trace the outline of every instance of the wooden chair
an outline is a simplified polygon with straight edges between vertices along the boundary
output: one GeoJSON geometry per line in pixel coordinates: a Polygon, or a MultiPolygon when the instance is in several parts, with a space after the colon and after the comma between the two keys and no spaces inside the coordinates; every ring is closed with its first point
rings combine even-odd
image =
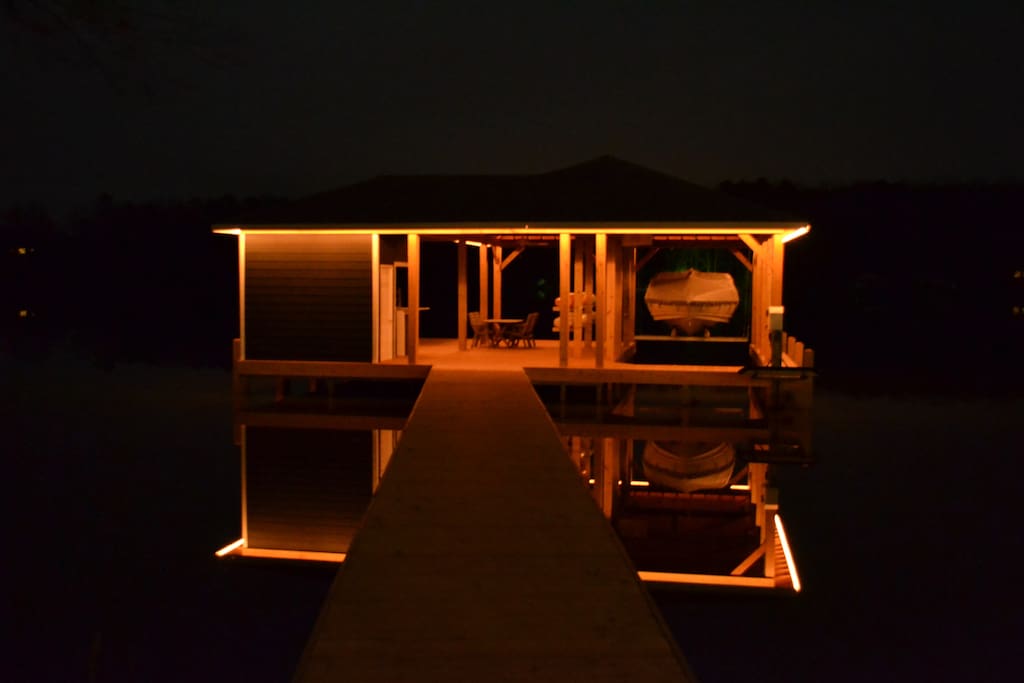
{"type": "Polygon", "coordinates": [[[519,325],[508,329],[505,334],[505,341],[510,346],[516,346],[521,340],[525,346],[535,347],[534,332],[534,328],[540,313],[535,312],[529,313],[525,321],[519,325]]]}
{"type": "Polygon", "coordinates": [[[490,332],[487,323],[483,320],[479,311],[469,312],[469,322],[473,332],[472,347],[476,347],[482,342],[490,343],[490,332]]]}

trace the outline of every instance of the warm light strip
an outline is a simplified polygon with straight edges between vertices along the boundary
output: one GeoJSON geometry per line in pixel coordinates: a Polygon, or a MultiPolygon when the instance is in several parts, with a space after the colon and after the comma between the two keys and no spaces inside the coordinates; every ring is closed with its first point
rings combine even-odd
{"type": "Polygon", "coordinates": [[[751,487],[747,484],[734,484],[729,486],[731,490],[742,491],[749,491],[751,487]]]}
{"type": "Polygon", "coordinates": [[[219,550],[215,552],[215,556],[219,557],[223,557],[231,553],[237,549],[244,545],[245,539],[241,538],[234,542],[230,543],[219,550]]]}
{"type": "Polygon", "coordinates": [[[245,557],[273,559],[330,562],[343,563],[346,558],[346,553],[274,549],[248,547],[241,550],[239,554],[245,557]]]}
{"type": "Polygon", "coordinates": [[[631,480],[630,483],[631,486],[644,487],[649,487],[650,485],[649,481],[637,480],[631,480]]]}
{"type": "Polygon", "coordinates": [[[650,582],[695,585],[708,585],[728,587],[770,588],[776,588],[774,579],[763,577],[677,573],[667,572],[637,571],[638,576],[641,580],[650,582]]]}
{"type": "Polygon", "coordinates": [[[806,234],[810,231],[810,225],[805,225],[790,232],[784,235],[781,240],[783,243],[787,243],[800,237],[806,234]]]}
{"type": "Polygon", "coordinates": [[[476,247],[484,247],[483,243],[477,241],[467,240],[465,242],[466,245],[476,247]]]}
{"type": "Polygon", "coordinates": [[[795,563],[784,527],[780,516],[777,513],[774,517],[774,521],[788,566],[793,586],[795,592],[800,592],[801,585],[795,563]]]}
{"type": "Polygon", "coordinates": [[[789,239],[794,239],[807,231],[810,227],[782,224],[766,227],[761,224],[694,223],[682,224],[608,224],[596,227],[570,224],[558,224],[539,226],[482,225],[475,227],[426,227],[413,224],[403,225],[353,225],[349,226],[311,225],[307,228],[292,228],[227,226],[214,228],[213,232],[219,234],[239,235],[243,232],[259,234],[373,234],[404,235],[412,233],[422,235],[526,235],[567,233],[588,235],[607,234],[686,235],[786,234],[789,239]]]}

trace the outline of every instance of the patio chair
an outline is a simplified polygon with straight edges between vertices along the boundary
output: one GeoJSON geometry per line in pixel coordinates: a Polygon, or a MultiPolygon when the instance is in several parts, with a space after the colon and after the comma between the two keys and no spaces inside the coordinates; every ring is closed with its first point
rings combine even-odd
{"type": "Polygon", "coordinates": [[[529,313],[525,321],[519,325],[508,329],[503,337],[509,346],[517,346],[521,340],[525,346],[531,347],[535,347],[534,332],[534,328],[540,313],[535,312],[529,313]]]}
{"type": "Polygon", "coordinates": [[[477,347],[481,341],[490,343],[490,333],[488,324],[483,320],[479,311],[469,312],[469,322],[473,332],[472,347],[477,347]]]}

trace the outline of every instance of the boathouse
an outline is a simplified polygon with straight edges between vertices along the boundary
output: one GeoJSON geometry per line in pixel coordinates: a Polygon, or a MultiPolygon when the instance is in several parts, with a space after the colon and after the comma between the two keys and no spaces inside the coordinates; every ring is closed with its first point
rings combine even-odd
{"type": "Polygon", "coordinates": [[[809,231],[808,223],[684,181],[607,156],[564,169],[533,175],[383,176],[247,215],[235,223],[215,226],[215,232],[238,235],[240,306],[240,360],[293,360],[329,362],[382,363],[399,356],[416,365],[420,343],[420,246],[426,240],[458,244],[458,273],[441,274],[458,280],[457,315],[449,336],[467,349],[469,301],[467,270],[470,259],[479,263],[479,294],[472,293],[483,318],[502,318],[502,272],[527,248],[545,246],[559,249],[558,298],[567,302],[572,294],[590,294],[593,302],[585,328],[581,314],[559,330],[559,365],[568,366],[571,341],[593,342],[592,366],[628,359],[636,352],[637,272],[662,249],[711,249],[732,255],[750,274],[749,292],[743,292],[748,318],[741,327],[757,364],[771,364],[771,326],[781,329],[785,244],[809,231]]]}
{"type": "Polygon", "coordinates": [[[783,271],[787,244],[810,230],[807,222],[609,156],[562,169],[527,175],[383,176],[252,213],[213,229],[238,238],[239,332],[234,348],[236,442],[242,447],[242,538],[221,554],[342,560],[404,428],[404,416],[341,415],[333,384],[371,381],[422,382],[434,367],[490,370],[511,364],[525,372],[558,429],[567,453],[644,576],[650,580],[772,587],[794,584],[776,532],[778,505],[767,468],[777,463],[810,463],[810,404],[813,352],[784,329],[783,271]],[[685,268],[734,272],[740,302],[729,323],[697,334],[657,323],[644,308],[653,270],[685,268]],[[536,342],[509,349],[472,340],[471,312],[499,326],[507,312],[502,273],[541,248],[558,257],[550,277],[558,297],[544,304],[559,323],[536,331],[536,342]],[[654,480],[633,480],[634,443],[728,443],[744,466],[726,476],[722,492],[659,492],[654,480]],[[751,521],[724,552],[717,541],[713,553],[684,548],[681,554],[698,559],[699,571],[679,570],[675,553],[693,520],[705,513],[722,520],[737,515],[751,521]],[[427,242],[441,242],[456,253],[451,272],[430,271],[429,278],[451,278],[453,300],[423,302],[422,247],[427,242]],[[454,323],[440,339],[421,336],[421,319],[442,307],[455,308],[454,323]],[[289,402],[284,381],[327,393],[321,404],[289,402]],[[371,453],[355,472],[342,471],[332,453],[359,448],[371,453]],[[259,381],[275,382],[275,403],[254,407],[250,386],[259,381]],[[593,397],[583,421],[571,403],[580,392],[593,397]],[[300,459],[317,474],[301,481],[290,475],[300,459]],[[302,430],[301,447],[286,448],[287,430],[302,430]],[[665,388],[674,396],[669,423],[663,421],[665,388]]]}

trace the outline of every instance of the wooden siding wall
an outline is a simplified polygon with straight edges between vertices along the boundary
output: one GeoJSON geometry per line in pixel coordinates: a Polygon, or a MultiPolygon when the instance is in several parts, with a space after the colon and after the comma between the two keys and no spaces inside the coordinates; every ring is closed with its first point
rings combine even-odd
{"type": "Polygon", "coordinates": [[[305,429],[257,428],[248,427],[246,431],[246,478],[248,543],[250,547],[346,553],[372,497],[373,483],[373,461],[372,432],[305,429]]]}
{"type": "Polygon", "coordinates": [[[246,235],[245,271],[245,358],[250,359],[350,361],[367,362],[372,361],[372,256],[370,235],[250,235],[246,235]]]}

